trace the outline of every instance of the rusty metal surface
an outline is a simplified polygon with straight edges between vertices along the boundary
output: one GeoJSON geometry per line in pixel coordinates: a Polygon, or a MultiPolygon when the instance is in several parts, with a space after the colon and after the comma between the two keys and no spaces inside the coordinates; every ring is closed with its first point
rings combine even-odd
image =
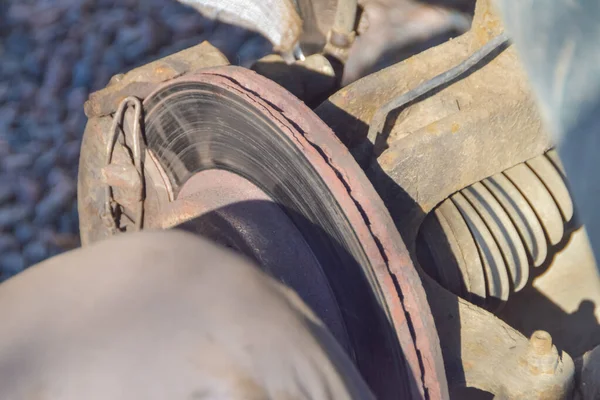
{"type": "Polygon", "coordinates": [[[105,150],[108,136],[112,121],[110,117],[102,117],[89,120],[84,131],[79,164],[78,183],[78,202],[79,224],[81,241],[83,246],[110,236],[110,230],[105,226],[101,217],[105,202],[104,181],[102,174],[102,168],[105,162],[105,150]]]}
{"type": "Polygon", "coordinates": [[[194,71],[204,68],[230,64],[225,56],[208,42],[204,42],[198,45],[132,70],[123,75],[116,75],[107,87],[91,94],[84,106],[85,113],[88,118],[104,116],[114,112],[121,101],[128,96],[133,96],[143,99],[156,88],[157,84],[194,71]]]}
{"type": "MultiPolygon", "coordinates": [[[[491,8],[488,0],[478,2],[472,30],[457,38],[430,49],[399,63],[361,79],[343,88],[331,97],[315,111],[335,131],[342,135],[342,141],[351,148],[360,143],[367,135],[369,124],[376,110],[393,98],[400,96],[424,81],[446,71],[454,66],[475,50],[502,31],[501,22],[491,8]],[[338,118],[337,109],[344,111],[361,123],[351,127],[346,120],[338,118]]],[[[456,100],[446,104],[425,99],[422,103],[430,111],[435,108],[438,113],[423,120],[412,116],[403,122],[403,130],[408,133],[445,115],[456,112],[456,100]]],[[[473,102],[473,98],[462,96],[463,107],[473,102]]],[[[498,71],[492,75],[498,78],[498,71]]],[[[410,114],[414,114],[417,110],[411,110],[410,114]]],[[[524,82],[517,86],[523,87],[524,82]]],[[[520,70],[518,75],[524,75],[520,70]]],[[[516,91],[521,88],[515,87],[516,91]]]]}
{"type": "Polygon", "coordinates": [[[535,111],[532,103],[527,106],[520,106],[486,110],[482,108],[475,111],[465,111],[458,114],[453,118],[446,118],[402,139],[395,141],[390,148],[369,169],[368,173],[379,193],[390,206],[390,211],[402,233],[406,234],[418,227],[423,216],[449,195],[469,185],[542,153],[551,145],[544,133],[539,128],[539,120],[530,119],[531,115],[523,115],[535,111]],[[532,122],[537,125],[536,132],[532,132],[527,125],[532,122]],[[465,123],[463,130],[456,130],[460,123],[465,123]]]}
{"type": "MultiPolygon", "coordinates": [[[[383,197],[402,234],[412,236],[426,213],[447,196],[475,182],[540,154],[552,146],[543,128],[514,48],[510,47],[494,57],[492,62],[433,94],[410,105],[389,118],[392,123],[383,130],[389,147],[370,168],[368,172],[378,191],[383,197]]],[[[370,122],[376,110],[391,99],[400,95],[454,66],[490,39],[502,31],[502,24],[493,11],[489,1],[478,1],[472,29],[466,34],[358,81],[342,89],[317,108],[316,112],[338,135],[347,146],[354,148],[365,140],[370,122]]]]}
{"type": "MultiPolygon", "coordinates": [[[[572,364],[566,352],[549,374],[547,366],[554,363],[554,347],[549,347],[552,360],[531,358],[536,346],[489,313],[451,295],[424,276],[428,300],[414,266],[416,262],[394,230],[385,207],[349,154],[317,118],[307,117],[310,111],[270,82],[256,78],[237,68],[206,70],[193,78],[232,90],[273,114],[277,123],[289,132],[327,181],[348,217],[374,266],[375,274],[409,368],[416,378],[411,394],[418,397],[447,398],[446,373],[452,385],[461,384],[477,387],[511,398],[537,397],[564,398],[572,384],[572,364]],[[436,327],[440,335],[446,369],[442,364],[436,327]],[[431,304],[436,324],[428,311],[431,304]]],[[[491,63],[423,100],[412,104],[395,115],[385,134],[390,148],[366,171],[388,206],[409,250],[414,251],[416,233],[425,215],[446,197],[466,186],[540,154],[551,146],[541,124],[514,49],[509,48],[497,56],[491,63]]],[[[318,108],[317,112],[348,146],[353,147],[364,141],[372,115],[379,106],[453,66],[503,29],[487,0],[479,0],[473,29],[469,33],[346,87],[318,108]]],[[[82,240],[85,244],[108,236],[107,228],[102,226],[97,214],[104,197],[97,189],[103,180],[94,164],[100,163],[110,120],[108,116],[123,97],[133,94],[144,99],[163,82],[211,65],[218,66],[228,62],[203,44],[203,50],[213,55],[206,58],[191,54],[183,62],[149,65],[114,80],[113,85],[92,96],[85,113],[93,117],[88,124],[82,147],[79,187],[79,200],[82,240]]],[[[156,227],[166,224],[159,215],[181,220],[197,215],[199,204],[193,199],[186,199],[179,209],[166,209],[165,205],[175,199],[175,193],[152,151],[145,154],[152,160],[145,184],[156,192],[148,195],[148,226],[156,227]]],[[[114,153],[127,156],[128,148],[119,144],[114,153]]],[[[369,376],[370,383],[380,378],[369,376]]]]}
{"type": "MultiPolygon", "coordinates": [[[[385,207],[349,154],[317,118],[307,118],[308,109],[286,94],[277,86],[237,68],[206,70],[193,78],[235,91],[271,113],[302,147],[307,156],[330,185],[352,225],[358,228],[357,235],[374,267],[375,273],[409,367],[417,381],[412,388],[412,395],[433,398],[447,398],[445,371],[442,364],[436,327],[440,332],[446,366],[451,381],[496,391],[521,395],[526,392],[510,392],[493,372],[507,353],[505,365],[509,377],[538,390],[545,390],[549,382],[559,392],[569,389],[568,354],[564,356],[566,374],[534,385],[518,362],[520,354],[527,354],[527,340],[488,313],[452,296],[432,283],[427,284],[429,304],[403,241],[393,229],[385,207]],[[499,345],[490,352],[482,335],[487,335],[499,345]],[[436,325],[427,311],[430,303],[435,307],[436,325]],[[453,318],[451,326],[445,326],[445,321],[453,318]]],[[[509,49],[499,55],[491,64],[401,112],[388,133],[391,146],[368,171],[379,192],[387,203],[409,249],[413,250],[417,230],[426,213],[447,196],[468,185],[541,153],[551,145],[543,131],[514,51],[509,49]]],[[[319,114],[349,147],[360,143],[366,135],[370,118],[381,104],[454,65],[502,29],[487,2],[480,1],[473,30],[461,37],[355,83],[336,94],[318,109],[319,114]]],[[[106,92],[88,107],[91,115],[100,115],[113,109],[117,98],[138,85],[134,78],[130,84],[106,92]]],[[[103,119],[98,117],[87,125],[99,137],[98,125],[103,119]]],[[[164,203],[149,195],[156,205],[152,216],[164,210],[164,203]]],[[[91,240],[96,240],[103,228],[89,226],[91,240]]],[[[89,193],[94,180],[88,176],[83,184],[89,193]]],[[[145,98],[150,92],[148,85],[138,92],[145,98]]],[[[93,200],[86,199],[88,209],[93,213],[93,200]]],[[[159,167],[151,176],[161,175],[159,167]]]]}
{"type": "MultiPolygon", "coordinates": [[[[367,135],[368,128],[375,111],[392,99],[404,94],[422,82],[446,71],[463,61],[466,57],[503,31],[502,24],[488,0],[478,1],[471,30],[452,40],[427,50],[406,60],[361,79],[343,88],[333,95],[315,111],[335,131],[343,135],[342,141],[351,148],[360,143],[367,135]],[[347,121],[338,117],[337,109],[343,110],[360,123],[355,126],[347,126],[347,121]]],[[[484,77],[491,81],[479,89],[456,81],[446,97],[452,100],[447,103],[437,100],[425,99],[411,107],[410,115],[402,115],[402,125],[392,130],[391,140],[396,135],[406,134],[445,116],[456,112],[458,108],[469,106],[480,98],[469,94],[473,90],[483,93],[491,89],[493,93],[504,92],[515,95],[524,90],[527,86],[524,74],[512,49],[509,57],[503,56],[499,63],[506,65],[516,64],[516,70],[509,69],[509,76],[504,75],[500,68],[496,68],[492,71],[486,68],[484,77]],[[470,90],[457,98],[451,98],[461,91],[456,90],[456,85],[470,90]],[[515,85],[504,85],[508,78],[513,78],[515,85]],[[427,112],[436,111],[434,115],[426,116],[422,109],[427,112]]],[[[477,83],[485,79],[478,79],[472,83],[477,83]]],[[[515,99],[523,97],[517,95],[515,99]]]]}
{"type": "Polygon", "coordinates": [[[426,288],[440,338],[450,386],[477,388],[495,394],[498,398],[515,399],[554,399],[559,400],[571,398],[575,372],[573,360],[566,352],[558,350],[552,343],[547,334],[533,334],[530,340],[488,312],[460,298],[455,308],[455,297],[426,276],[423,280],[426,288]],[[542,336],[544,343],[536,343],[537,336],[542,336]],[[460,330],[456,329],[456,324],[460,324],[460,330]]]}
{"type": "MultiPolygon", "coordinates": [[[[86,114],[89,119],[83,135],[79,164],[78,187],[78,207],[81,241],[84,246],[110,236],[110,231],[101,218],[104,208],[105,195],[104,190],[106,180],[102,175],[106,154],[106,149],[112,121],[110,114],[116,110],[119,103],[125,98],[131,95],[142,99],[152,91],[159,83],[188,72],[204,68],[229,64],[227,59],[215,48],[206,41],[201,44],[135,69],[124,75],[116,77],[108,87],[92,94],[86,105],[86,114]]],[[[152,162],[146,168],[145,183],[146,193],[145,208],[152,216],[160,205],[172,197],[169,191],[168,184],[152,162]]],[[[113,156],[115,163],[126,165],[132,163],[127,146],[117,142],[113,156]]],[[[115,199],[127,202],[127,190],[113,188],[115,199]]],[[[150,159],[154,157],[151,153],[146,152],[144,159],[150,159]]],[[[127,129],[131,122],[126,115],[125,124],[127,129]]]]}
{"type": "MultiPolygon", "coordinates": [[[[408,367],[415,379],[411,390],[412,396],[420,397],[426,394],[431,398],[447,398],[443,367],[433,320],[427,311],[428,306],[417,274],[397,232],[391,228],[393,224],[383,204],[364,175],[349,153],[329,130],[307,107],[277,85],[244,69],[232,67],[206,70],[199,74],[170,82],[168,86],[193,81],[216,86],[235,94],[269,115],[272,121],[296,143],[303,155],[320,175],[352,226],[373,271],[373,278],[381,290],[379,294],[386,307],[388,315],[395,331],[408,367]]],[[[382,374],[391,372],[381,365],[376,373],[367,371],[366,379],[383,388],[383,393],[389,394],[394,382],[386,381],[382,374]]],[[[153,111],[148,111],[150,119],[153,111]]]]}
{"type": "Polygon", "coordinates": [[[394,98],[375,111],[371,120],[367,137],[367,141],[363,144],[372,149],[362,157],[378,157],[387,144],[386,136],[384,134],[384,127],[387,119],[391,112],[401,110],[411,103],[418,102],[420,98],[425,97],[451,84],[462,76],[467,74],[473,72],[476,66],[481,65],[483,60],[491,57],[495,54],[501,52],[510,41],[504,32],[491,39],[480,48],[475,51],[457,65],[446,71],[430,79],[425,81],[416,87],[398,97],[394,98]]]}
{"type": "MultiPolygon", "coordinates": [[[[376,161],[366,167],[367,174],[387,206],[416,264],[416,236],[423,219],[437,204],[463,188],[544,153],[552,144],[542,125],[516,52],[512,46],[493,56],[491,61],[458,80],[392,114],[383,132],[388,147],[376,161]]],[[[564,353],[565,375],[550,379],[536,380],[519,362],[521,355],[528,352],[527,339],[488,312],[453,295],[441,288],[427,276],[422,276],[441,341],[449,384],[473,386],[510,398],[560,398],[568,394],[572,380],[570,357],[564,353]]],[[[365,142],[370,122],[376,110],[389,101],[416,87],[422,82],[449,70],[504,29],[489,0],[479,0],[472,29],[464,35],[358,81],[342,89],[317,108],[316,112],[337,134],[348,147],[356,148],[365,142]]],[[[509,289],[507,277],[493,276],[489,267],[484,266],[487,274],[487,283],[500,300],[505,300],[509,289]]],[[[535,232],[528,236],[527,248],[535,260],[545,259],[546,249],[535,247],[535,232]]],[[[495,257],[490,253],[479,262],[504,262],[498,250],[495,257]]],[[[488,231],[490,243],[496,242],[488,231]]]]}

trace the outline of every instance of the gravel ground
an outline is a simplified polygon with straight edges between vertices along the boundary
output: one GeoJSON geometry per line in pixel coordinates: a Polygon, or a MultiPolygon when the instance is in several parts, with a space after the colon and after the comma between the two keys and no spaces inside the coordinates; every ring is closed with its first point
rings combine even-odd
{"type": "Polygon", "coordinates": [[[105,86],[112,75],[122,72],[209,39],[235,63],[245,65],[268,51],[268,44],[261,38],[238,29],[203,18],[194,11],[172,0],[5,0],[0,3],[0,281],[5,279],[46,258],[79,245],[78,220],[76,201],[77,172],[81,137],[86,121],[82,106],[88,94],[105,86]]]}

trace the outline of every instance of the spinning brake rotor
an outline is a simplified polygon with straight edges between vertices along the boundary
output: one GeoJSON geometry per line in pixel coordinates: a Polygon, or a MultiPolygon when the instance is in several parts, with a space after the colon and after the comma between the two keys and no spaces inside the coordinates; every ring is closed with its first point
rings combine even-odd
{"type": "Polygon", "coordinates": [[[443,378],[435,330],[419,280],[382,203],[350,155],[333,134],[307,107],[271,81],[241,68],[226,67],[172,81],[158,89],[144,101],[146,142],[152,171],[160,171],[154,182],[161,181],[171,198],[158,209],[157,216],[147,215],[163,228],[178,225],[210,237],[254,259],[264,270],[293,288],[322,319],[356,363],[369,384],[381,398],[442,390],[443,378]],[[411,328],[417,332],[416,342],[411,333],[411,328]]]}
{"type": "MultiPolygon", "coordinates": [[[[306,106],[275,83],[248,70],[236,67],[220,67],[168,81],[145,98],[143,129],[146,147],[142,154],[145,188],[143,228],[176,228],[194,231],[250,257],[265,271],[294,289],[325,323],[356,364],[363,376],[378,398],[421,397],[428,393],[431,398],[445,397],[447,391],[439,341],[420,279],[383,203],[353,158],[329,128],[306,106]]],[[[80,175],[81,223],[83,242],[107,236],[96,212],[101,194],[94,186],[94,172],[87,166],[80,175]]],[[[102,136],[85,133],[81,164],[95,161],[93,141],[102,136]]],[[[123,191],[115,187],[116,202],[123,191]]],[[[123,207],[122,219],[127,217],[127,207],[123,207]]],[[[106,127],[108,123],[99,121],[96,126],[106,127]]],[[[87,129],[96,129],[91,119],[87,129]]]]}

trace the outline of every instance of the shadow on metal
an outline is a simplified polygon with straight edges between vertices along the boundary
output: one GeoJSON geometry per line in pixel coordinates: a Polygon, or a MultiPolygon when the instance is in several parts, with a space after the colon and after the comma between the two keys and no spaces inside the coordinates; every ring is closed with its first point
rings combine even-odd
{"type": "MultiPolygon", "coordinates": [[[[273,235],[273,223],[264,219],[275,217],[273,201],[254,200],[239,202],[211,211],[171,228],[198,234],[249,258],[271,276],[295,290],[298,294],[326,324],[365,378],[381,375],[381,368],[389,368],[390,364],[401,363],[400,370],[403,382],[394,382],[394,391],[381,393],[382,398],[412,398],[414,395],[409,388],[417,386],[404,360],[391,360],[393,353],[379,354],[381,365],[371,364],[369,372],[361,367],[360,358],[364,358],[365,353],[376,351],[374,343],[380,343],[385,334],[382,330],[393,332],[394,328],[389,324],[381,324],[387,320],[385,311],[379,303],[374,300],[373,293],[363,287],[360,282],[368,278],[358,277],[355,273],[343,274],[330,270],[319,249],[311,248],[313,258],[321,258],[318,266],[321,270],[308,270],[294,259],[289,259],[285,265],[280,264],[285,262],[281,257],[277,261],[280,265],[273,264],[273,260],[265,260],[264,249],[268,247],[270,253],[289,254],[293,247],[303,247],[302,239],[287,235],[273,235]],[[343,332],[340,333],[339,321],[332,321],[330,317],[332,308],[339,309],[341,300],[351,294],[354,298],[353,304],[361,304],[361,309],[344,309],[340,311],[343,332]],[[328,280],[324,283],[331,287],[335,296],[320,304],[315,303],[315,286],[321,278],[320,274],[328,280]],[[352,327],[348,318],[361,318],[355,322],[363,326],[363,330],[354,325],[354,337],[360,329],[362,337],[357,348],[357,342],[349,342],[348,337],[353,334],[347,330],[352,327]],[[347,293],[340,293],[343,288],[352,291],[347,293]],[[263,242],[257,247],[256,238],[263,242]]],[[[349,271],[360,271],[359,264],[337,240],[333,238],[319,226],[313,223],[297,212],[283,206],[277,205],[295,225],[302,227],[302,235],[321,238],[321,246],[324,253],[336,254],[345,260],[344,270],[349,271]]],[[[400,348],[400,355],[404,357],[400,348]]]]}

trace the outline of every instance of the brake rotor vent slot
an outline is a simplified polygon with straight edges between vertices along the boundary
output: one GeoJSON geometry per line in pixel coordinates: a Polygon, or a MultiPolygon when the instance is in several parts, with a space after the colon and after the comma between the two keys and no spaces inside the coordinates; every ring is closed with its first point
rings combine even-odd
{"type": "Polygon", "coordinates": [[[421,264],[426,271],[448,290],[476,304],[495,310],[500,309],[511,293],[521,290],[528,281],[531,267],[538,267],[544,264],[548,257],[548,249],[562,241],[565,233],[565,224],[573,218],[573,205],[556,151],[552,150],[547,153],[476,183],[450,196],[428,215],[421,227],[419,235],[419,252],[421,264]]]}

